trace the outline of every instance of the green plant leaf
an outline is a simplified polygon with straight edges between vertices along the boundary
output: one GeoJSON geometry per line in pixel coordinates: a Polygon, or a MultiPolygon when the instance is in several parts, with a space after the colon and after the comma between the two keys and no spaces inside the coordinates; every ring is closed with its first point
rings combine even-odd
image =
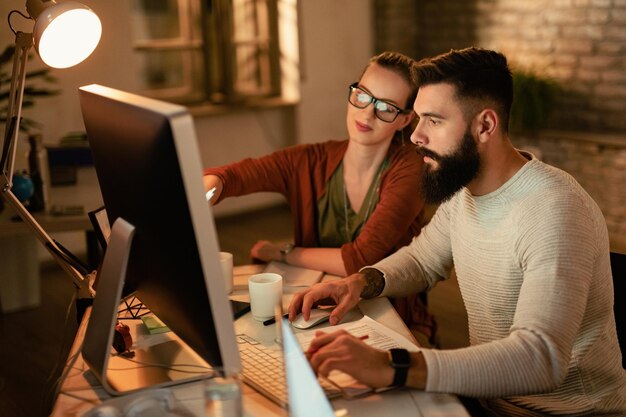
{"type": "Polygon", "coordinates": [[[24,90],[24,96],[36,97],[46,97],[56,95],[60,92],[56,90],[38,89],[40,88],[29,87],[25,87],[24,90]]]}
{"type": "Polygon", "coordinates": [[[0,66],[4,65],[12,60],[15,50],[15,46],[13,45],[8,45],[0,55],[0,66]]]}
{"type": "MultiPolygon", "coordinates": [[[[38,99],[54,96],[59,94],[60,90],[49,89],[44,85],[56,83],[57,79],[51,75],[49,67],[26,72],[26,84],[24,88],[24,94],[22,102],[22,108],[26,108],[33,107],[38,99]],[[37,86],[32,86],[32,81],[36,79],[39,81],[37,86]]],[[[15,45],[10,45],[5,48],[0,56],[0,121],[6,122],[8,106],[9,91],[11,80],[11,74],[15,49],[15,45]]],[[[33,120],[26,118],[22,118],[20,125],[20,130],[28,132],[32,129],[41,127],[41,124],[33,120]]],[[[32,54],[28,54],[28,59],[32,59],[32,54]]]]}
{"type": "Polygon", "coordinates": [[[31,71],[26,73],[26,78],[30,79],[40,77],[44,77],[50,73],[50,69],[48,68],[44,68],[42,69],[31,71]]]}
{"type": "Polygon", "coordinates": [[[512,133],[535,132],[545,127],[553,110],[555,101],[555,97],[558,91],[558,85],[552,80],[529,70],[512,70],[514,91],[514,98],[510,115],[509,128],[512,133]]]}

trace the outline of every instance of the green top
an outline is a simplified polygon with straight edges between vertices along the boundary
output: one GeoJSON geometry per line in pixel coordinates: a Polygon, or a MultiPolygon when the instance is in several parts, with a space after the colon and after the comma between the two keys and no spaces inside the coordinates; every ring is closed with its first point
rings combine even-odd
{"type": "Polygon", "coordinates": [[[364,225],[378,203],[380,190],[379,186],[381,174],[389,165],[389,159],[387,156],[380,166],[371,184],[358,213],[353,210],[346,192],[343,177],[343,161],[337,168],[328,181],[326,193],[318,200],[318,230],[320,247],[340,247],[344,244],[353,241],[360,233],[364,225]]]}

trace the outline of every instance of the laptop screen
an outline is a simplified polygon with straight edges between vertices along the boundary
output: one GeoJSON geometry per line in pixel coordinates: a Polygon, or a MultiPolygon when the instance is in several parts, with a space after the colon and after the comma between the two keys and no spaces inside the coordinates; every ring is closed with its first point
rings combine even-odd
{"type": "Polygon", "coordinates": [[[334,417],[335,415],[332,407],[322,388],[319,383],[292,330],[288,320],[283,319],[279,330],[280,331],[284,355],[284,362],[288,393],[290,416],[297,417],[334,417]]]}

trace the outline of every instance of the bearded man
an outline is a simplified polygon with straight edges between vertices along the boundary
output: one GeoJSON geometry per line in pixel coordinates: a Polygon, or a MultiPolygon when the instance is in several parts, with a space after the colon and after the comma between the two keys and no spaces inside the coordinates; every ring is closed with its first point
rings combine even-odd
{"type": "Polygon", "coordinates": [[[422,349],[417,352],[377,350],[344,332],[321,333],[310,343],[310,362],[315,371],[324,376],[336,368],[373,387],[402,386],[434,392],[451,393],[476,400],[477,415],[543,416],[548,415],[626,415],[626,374],[621,365],[621,355],[616,334],[608,234],[603,215],[593,200],[571,176],[536,159],[532,154],[515,149],[508,136],[508,118],[513,97],[512,78],[505,56],[495,51],[469,47],[421,61],[418,65],[418,94],[413,107],[419,121],[411,138],[426,162],[423,189],[427,201],[441,203],[432,220],[410,244],[385,259],[342,280],[319,284],[295,296],[289,309],[290,320],[301,310],[306,319],[317,301],[331,297],[337,304],[329,320],[334,325],[363,298],[382,296],[404,296],[429,289],[447,278],[454,264],[469,323],[470,347],[452,350],[422,349]]]}

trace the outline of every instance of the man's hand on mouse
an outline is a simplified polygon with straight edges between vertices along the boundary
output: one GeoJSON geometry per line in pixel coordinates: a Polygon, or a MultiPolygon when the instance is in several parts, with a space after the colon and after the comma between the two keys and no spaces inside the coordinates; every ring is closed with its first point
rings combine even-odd
{"type": "Polygon", "coordinates": [[[293,321],[298,313],[301,312],[305,320],[309,320],[311,310],[319,301],[330,298],[337,304],[330,316],[329,321],[331,325],[335,325],[341,321],[345,314],[357,305],[360,300],[361,293],[366,284],[365,276],[361,273],[357,273],[343,279],[315,285],[294,295],[289,307],[289,320],[293,321]]]}
{"type": "Polygon", "coordinates": [[[305,320],[303,314],[298,314],[295,319],[291,322],[292,326],[301,329],[308,329],[315,326],[328,321],[333,309],[332,307],[328,308],[318,308],[312,309],[310,315],[309,320],[305,320]]]}

